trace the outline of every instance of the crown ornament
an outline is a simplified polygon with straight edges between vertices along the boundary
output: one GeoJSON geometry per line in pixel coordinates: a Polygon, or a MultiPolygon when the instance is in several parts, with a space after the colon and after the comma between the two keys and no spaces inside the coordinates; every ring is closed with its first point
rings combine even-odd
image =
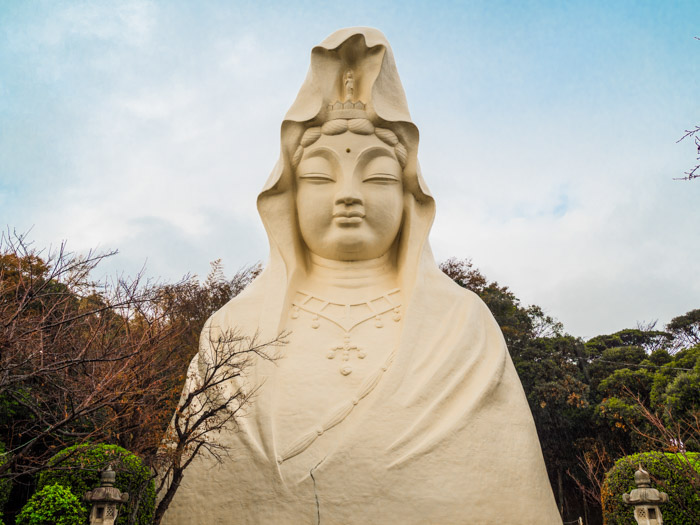
{"type": "Polygon", "coordinates": [[[339,100],[334,103],[327,106],[328,120],[343,119],[367,119],[366,107],[364,103],[360,101],[353,102],[354,92],[354,75],[352,69],[347,69],[343,75],[343,88],[344,94],[343,101],[339,100]]]}

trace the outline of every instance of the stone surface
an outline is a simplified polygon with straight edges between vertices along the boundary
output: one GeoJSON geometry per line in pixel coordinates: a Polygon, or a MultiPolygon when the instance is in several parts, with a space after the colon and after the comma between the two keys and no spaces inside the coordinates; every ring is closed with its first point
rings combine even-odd
{"type": "Polygon", "coordinates": [[[217,333],[235,328],[270,339],[284,329],[291,333],[276,362],[260,361],[249,367],[245,385],[227,385],[259,390],[238,430],[220,435],[220,441],[231,448],[231,458],[220,465],[206,456],[191,464],[163,522],[170,525],[199,523],[384,524],[522,523],[543,525],[561,523],[553,498],[532,417],[500,331],[490,312],[476,295],[457,286],[438,269],[427,241],[436,206],[420,173],[417,157],[418,131],[411,120],[390,47],[381,32],[366,28],[340,29],[312,50],[310,72],[282,124],[280,158],[258,199],[258,208],[270,240],[270,258],[263,273],[240,295],[211,317],[204,329],[200,353],[191,364],[192,375],[205,366],[217,333]]]}

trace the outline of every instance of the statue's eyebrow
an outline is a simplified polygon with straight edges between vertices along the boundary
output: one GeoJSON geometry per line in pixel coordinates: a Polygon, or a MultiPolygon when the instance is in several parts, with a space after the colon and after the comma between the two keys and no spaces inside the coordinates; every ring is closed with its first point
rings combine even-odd
{"type": "Polygon", "coordinates": [[[374,145],[366,148],[358,155],[357,160],[358,165],[366,163],[373,159],[381,156],[385,156],[390,158],[398,162],[398,158],[396,156],[392,147],[383,145],[381,146],[374,145]]]}
{"type": "Polygon", "coordinates": [[[322,146],[319,146],[305,150],[304,154],[295,171],[297,176],[302,176],[306,172],[318,172],[318,168],[309,167],[308,163],[318,158],[325,160],[329,165],[329,175],[339,169],[340,161],[336,152],[328,147],[322,146]]]}
{"type": "Polygon", "coordinates": [[[312,146],[305,150],[301,162],[305,159],[316,157],[321,157],[325,158],[330,161],[338,163],[338,155],[336,151],[328,147],[324,146],[312,146]]]}

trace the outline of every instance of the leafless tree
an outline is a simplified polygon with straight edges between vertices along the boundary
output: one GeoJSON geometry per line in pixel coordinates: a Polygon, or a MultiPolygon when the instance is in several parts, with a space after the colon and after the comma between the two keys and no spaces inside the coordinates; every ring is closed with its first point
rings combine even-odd
{"type": "Polygon", "coordinates": [[[211,337],[209,343],[211,349],[210,360],[199,360],[188,372],[186,387],[159,452],[157,461],[154,465],[160,480],[157,492],[161,495],[155,512],[154,525],[159,525],[181,483],[187,467],[201,454],[209,454],[221,463],[227,455],[228,447],[217,439],[218,433],[236,431],[237,420],[256,392],[247,389],[242,380],[245,371],[255,359],[274,360],[270,350],[286,343],[284,333],[272,340],[261,342],[258,337],[247,338],[234,331],[228,331],[217,337],[211,337]]]}
{"type": "Polygon", "coordinates": [[[678,143],[686,139],[693,140],[697,151],[697,156],[695,165],[689,170],[684,173],[684,177],[675,178],[675,180],[692,180],[700,177],[700,126],[696,126],[693,128],[686,130],[684,134],[677,142],[678,143]]]}
{"type": "MultiPolygon", "coordinates": [[[[686,176],[677,178],[674,180],[692,180],[700,177],[700,126],[696,126],[693,128],[685,130],[684,135],[676,142],[678,143],[686,139],[690,140],[692,139],[696,148],[697,154],[695,165],[688,171],[683,174],[686,176]]],[[[697,40],[700,40],[700,37],[693,37],[697,40]]]]}
{"type": "Polygon", "coordinates": [[[581,480],[569,470],[566,472],[575,483],[586,500],[599,506],[602,506],[602,489],[606,472],[613,466],[614,462],[610,455],[606,450],[604,444],[596,442],[585,449],[582,453],[578,455],[579,465],[586,479],[585,482],[581,480]]]}

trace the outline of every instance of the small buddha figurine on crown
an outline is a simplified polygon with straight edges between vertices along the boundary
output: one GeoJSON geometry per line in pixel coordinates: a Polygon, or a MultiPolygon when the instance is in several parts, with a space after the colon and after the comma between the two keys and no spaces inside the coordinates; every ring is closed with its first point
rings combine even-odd
{"type": "Polygon", "coordinates": [[[339,100],[327,106],[328,115],[327,120],[346,119],[368,119],[367,114],[365,111],[366,105],[361,101],[353,102],[355,84],[353,71],[350,68],[343,73],[343,84],[344,96],[339,100]]]}
{"type": "Polygon", "coordinates": [[[354,84],[354,78],[352,70],[348,69],[344,74],[343,79],[345,90],[345,101],[352,101],[353,96],[354,84]]]}

